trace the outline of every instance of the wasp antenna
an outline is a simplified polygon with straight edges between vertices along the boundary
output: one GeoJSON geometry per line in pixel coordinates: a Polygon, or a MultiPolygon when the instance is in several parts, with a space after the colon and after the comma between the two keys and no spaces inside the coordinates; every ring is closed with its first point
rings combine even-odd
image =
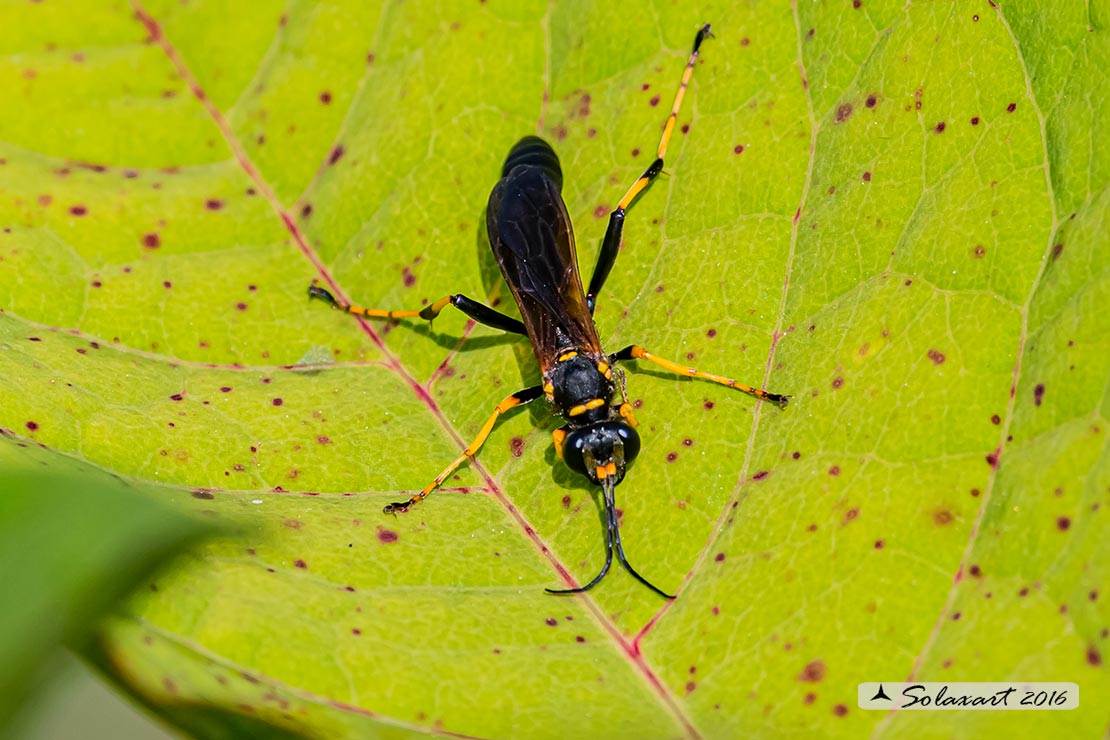
{"type": "MultiPolygon", "coordinates": [[[[608,493],[605,497],[606,505],[606,560],[600,572],[589,582],[583,586],[571,589],[563,589],[559,590],[547,588],[547,592],[553,594],[570,594],[581,593],[589,590],[599,583],[608,572],[612,563],[614,547],[620,548],[619,537],[616,527],[615,509],[610,509],[609,504],[611,497],[608,493]]],[[[621,556],[623,563],[623,552],[621,556]]],[[[604,480],[612,480],[608,478],[604,480]]]]}
{"type": "Polygon", "coordinates": [[[611,477],[607,477],[603,482],[607,515],[610,520],[610,528],[613,533],[615,547],[618,559],[624,568],[637,580],[664,598],[674,600],[676,596],[663,591],[651,583],[637,572],[630,564],[626,558],[620,538],[615,502],[615,483],[611,477]]]}

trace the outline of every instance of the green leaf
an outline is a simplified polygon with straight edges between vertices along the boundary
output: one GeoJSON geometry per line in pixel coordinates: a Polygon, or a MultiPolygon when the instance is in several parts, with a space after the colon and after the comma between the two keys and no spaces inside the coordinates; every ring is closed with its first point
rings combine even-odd
{"type": "Polygon", "coordinates": [[[49,676],[48,664],[62,644],[82,643],[99,619],[184,547],[210,531],[210,527],[198,518],[186,517],[110,477],[51,453],[22,451],[8,438],[0,438],[0,572],[4,572],[4,588],[0,600],[0,727],[4,736],[24,703],[49,676]],[[53,471],[35,468],[36,459],[53,471]]]}
{"type": "Polygon", "coordinates": [[[1110,262],[1105,8],[1023,2],[762,4],[430,3],[257,3],[236,9],[163,0],[132,7],[75,2],[9,5],[0,10],[0,77],[17,106],[0,120],[0,385],[0,423],[20,438],[160,486],[166,500],[246,528],[246,542],[219,542],[135,601],[105,637],[114,673],[153,706],[199,703],[324,738],[451,732],[480,737],[997,736],[1093,735],[1106,727],[1108,592],[1108,414],[1110,262]],[[783,412],[718,386],[630,366],[627,386],[642,426],[643,452],[618,492],[625,546],[635,567],[679,599],[666,604],[619,570],[585,597],[555,598],[542,590],[590,578],[602,564],[602,531],[591,489],[557,463],[547,435],[559,425],[539,403],[504,418],[476,461],[409,515],[382,517],[381,505],[415,493],[464,448],[502,397],[540,378],[528,345],[446,313],[432,327],[357,322],[304,297],[309,281],[321,278],[361,305],[408,310],[450,293],[505,299],[482,229],[485,201],[511,144],[538,131],[559,151],[583,269],[589,275],[610,209],[650,160],[695,29],[713,22],[659,180],[631,208],[622,253],[598,306],[597,325],[607,348],[638,342],[657,354],[794,396],[783,412]],[[1072,713],[882,714],[856,708],[857,682],[922,680],[1079,682],[1084,700],[1072,713]]]}

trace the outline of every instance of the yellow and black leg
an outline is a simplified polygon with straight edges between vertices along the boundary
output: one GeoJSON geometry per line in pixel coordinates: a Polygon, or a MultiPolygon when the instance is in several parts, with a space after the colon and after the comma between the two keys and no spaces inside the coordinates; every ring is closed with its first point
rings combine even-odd
{"type": "Polygon", "coordinates": [[[633,184],[612,212],[587,294],[587,304],[592,314],[597,298],[613,266],[620,247],[626,213],[632,202],[658,175],[663,170],[665,154],[675,126],[679,110],[699,55],[700,46],[705,39],[712,36],[710,25],[706,24],[698,32],[669,115],[664,127],[657,151],[657,157],[633,184]]]}
{"type": "Polygon", "coordinates": [[[448,295],[418,310],[393,310],[371,309],[338,301],[330,292],[313,281],[308,290],[309,297],[320,299],[335,308],[356,316],[389,319],[418,318],[432,322],[447,305],[453,305],[465,314],[479,323],[508,332],[526,335],[525,327],[521,321],[501,313],[462,294],[448,295]]]}
{"type": "Polygon", "coordinates": [[[739,390],[754,397],[774,404],[780,408],[785,408],[789,400],[790,396],[773,393],[740,383],[730,378],[703,372],[691,367],[658,357],[647,351],[639,345],[631,345],[609,356],[612,362],[632,360],[644,360],[652,362],[676,374],[704,379],[739,390]]]}
{"type": "Polygon", "coordinates": [[[390,503],[384,507],[383,512],[389,514],[406,511],[409,507],[425,498],[451,476],[458,467],[467,460],[474,457],[487,439],[500,416],[512,409],[532,401],[544,395],[543,386],[534,386],[511,394],[501,401],[487,420],[477,435],[460,456],[450,463],[433,481],[420,492],[404,502],[390,503]]]}

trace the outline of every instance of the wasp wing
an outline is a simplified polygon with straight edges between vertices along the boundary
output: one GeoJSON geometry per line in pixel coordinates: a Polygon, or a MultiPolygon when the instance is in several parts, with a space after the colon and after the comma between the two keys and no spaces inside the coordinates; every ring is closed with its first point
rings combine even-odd
{"type": "Polygon", "coordinates": [[[571,347],[595,357],[602,355],[600,343],[587,303],[578,269],[571,223],[557,185],[539,166],[518,165],[497,183],[491,194],[487,210],[487,227],[492,248],[503,275],[515,298],[537,358],[545,377],[560,350],[571,347]]]}

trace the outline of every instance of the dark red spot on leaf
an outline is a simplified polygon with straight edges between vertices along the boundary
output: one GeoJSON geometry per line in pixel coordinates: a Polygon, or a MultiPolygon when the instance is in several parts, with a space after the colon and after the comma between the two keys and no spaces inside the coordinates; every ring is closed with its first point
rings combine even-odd
{"type": "Polygon", "coordinates": [[[722,562],[726,559],[726,555],[722,552],[718,552],[714,558],[715,562],[722,562]]]}
{"type": "Polygon", "coordinates": [[[69,208],[69,213],[74,216],[78,216],[78,217],[86,215],[88,211],[85,205],[74,205],[69,208]]]}
{"type": "Polygon", "coordinates": [[[825,677],[826,671],[826,666],[822,660],[818,659],[812,661],[806,665],[800,674],[798,675],[797,680],[804,682],[819,682],[825,677]]]}
{"type": "Polygon", "coordinates": [[[272,405],[276,407],[279,407],[283,405],[283,399],[279,397],[277,398],[272,399],[272,405]]]}
{"type": "Polygon", "coordinates": [[[143,236],[142,241],[143,246],[149,249],[157,249],[160,245],[160,236],[156,233],[148,233],[143,236]]]}
{"type": "Polygon", "coordinates": [[[295,567],[302,569],[307,569],[307,563],[302,559],[298,559],[294,561],[295,567]]]}
{"type": "Polygon", "coordinates": [[[380,542],[384,544],[389,544],[395,542],[400,538],[397,532],[379,526],[377,529],[377,536],[380,542]]]}
{"type": "Polygon", "coordinates": [[[1069,517],[1063,516],[1059,516],[1056,521],[1056,526],[1059,531],[1065,531],[1069,530],[1071,525],[1071,521],[1069,517]]]}
{"type": "Polygon", "coordinates": [[[1011,113],[1015,111],[1018,103],[1014,102],[1012,103],[1011,103],[1007,106],[1006,110],[1011,113]]]}
{"type": "Polygon", "coordinates": [[[851,115],[853,111],[853,106],[849,103],[842,103],[837,109],[835,116],[835,123],[839,124],[848,119],[851,115]]]}
{"type": "Polygon", "coordinates": [[[934,130],[938,134],[943,133],[946,128],[946,123],[942,121],[937,123],[934,130]]]}
{"type": "Polygon", "coordinates": [[[331,103],[332,97],[329,91],[324,91],[319,94],[319,99],[322,104],[327,105],[331,103]]]}
{"type": "Polygon", "coordinates": [[[1044,384],[1037,384],[1034,389],[1033,394],[1034,400],[1034,404],[1039,407],[1042,403],[1045,391],[1045,387],[1044,384]]]}
{"type": "Polygon", "coordinates": [[[929,349],[927,353],[928,358],[936,365],[940,365],[944,363],[946,358],[945,355],[938,350],[934,349],[929,349]]]}
{"type": "Polygon", "coordinates": [[[510,441],[510,449],[513,456],[519,458],[522,454],[524,449],[525,443],[523,438],[519,436],[514,436],[510,441]]]}
{"type": "Polygon", "coordinates": [[[336,145],[328,156],[328,165],[334,165],[341,159],[345,152],[343,145],[336,145]]]}
{"type": "Polygon", "coordinates": [[[39,427],[38,423],[34,421],[27,421],[25,425],[28,430],[32,432],[36,431],[39,427]]]}
{"type": "Polygon", "coordinates": [[[743,152],[745,148],[743,145],[739,144],[735,145],[733,150],[735,154],[740,155],[738,154],[744,153],[743,152]]]}

